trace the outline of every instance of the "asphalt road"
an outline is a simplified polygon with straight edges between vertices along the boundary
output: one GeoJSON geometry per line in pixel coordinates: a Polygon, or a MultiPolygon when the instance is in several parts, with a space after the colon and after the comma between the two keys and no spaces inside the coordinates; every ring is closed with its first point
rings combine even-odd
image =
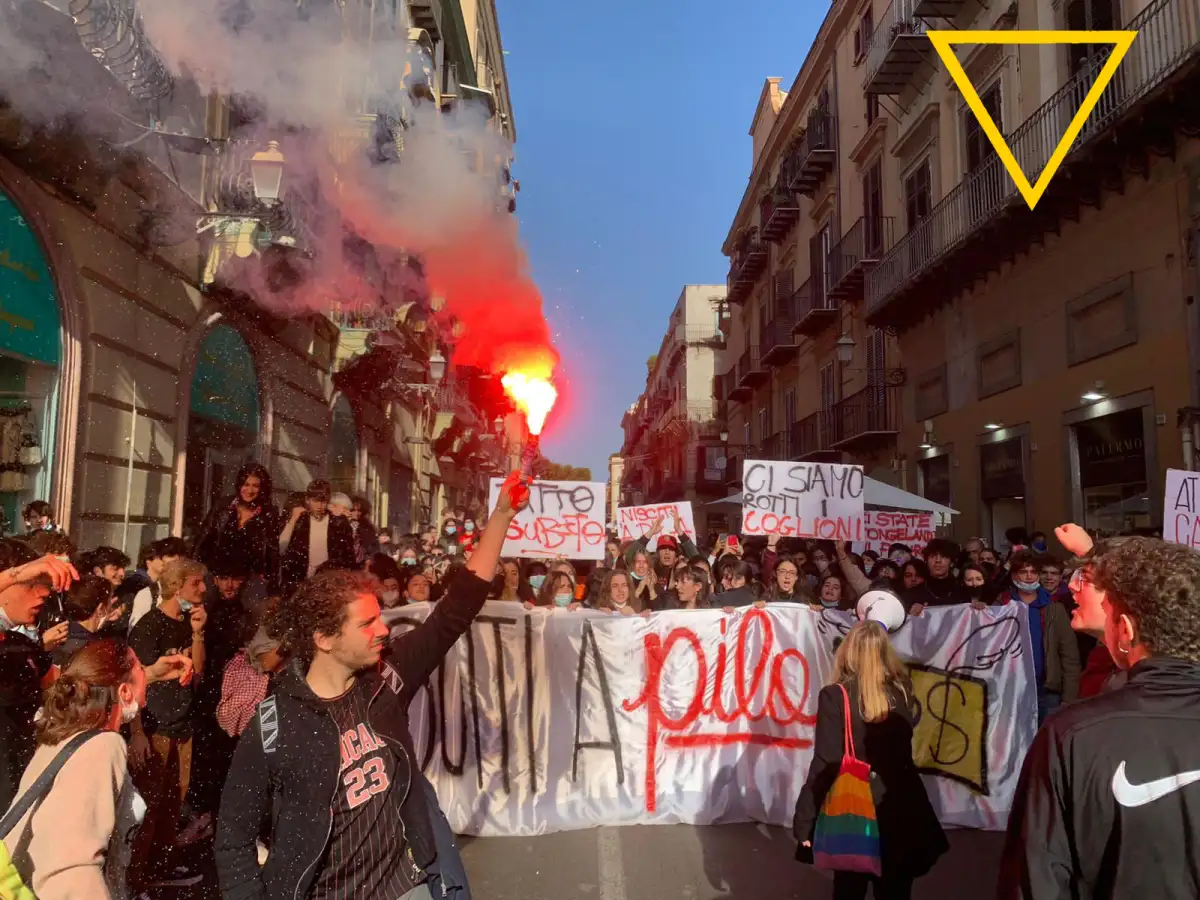
{"type": "MultiPolygon", "coordinates": [[[[474,898],[481,900],[641,900],[648,898],[680,900],[826,898],[832,893],[829,879],[793,859],[794,843],[786,830],[752,825],[697,827],[678,825],[590,829],[525,838],[461,838],[461,843],[474,898]]],[[[989,898],[994,887],[1003,834],[960,830],[949,833],[951,850],[930,874],[916,883],[915,900],[942,900],[949,897],[989,898]]]]}
{"type": "MultiPolygon", "coordinates": [[[[636,826],[561,832],[529,838],[459,838],[475,900],[715,900],[720,897],[747,900],[822,900],[832,894],[830,881],[810,867],[793,861],[794,844],[787,830],[750,824],[721,826],[636,826]]],[[[989,900],[993,890],[1003,834],[960,830],[948,832],[952,849],[929,875],[917,882],[913,900],[967,897],[989,900]]],[[[188,889],[161,889],[152,893],[153,900],[219,900],[209,845],[199,845],[190,855],[197,869],[205,873],[205,883],[188,889]]]]}

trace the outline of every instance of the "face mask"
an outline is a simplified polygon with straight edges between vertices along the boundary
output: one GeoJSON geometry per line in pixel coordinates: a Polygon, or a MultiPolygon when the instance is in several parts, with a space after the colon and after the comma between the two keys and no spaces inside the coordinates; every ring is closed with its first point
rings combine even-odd
{"type": "Polygon", "coordinates": [[[827,559],[820,559],[814,562],[819,571],[823,572],[828,569],[829,563],[827,559]]]}
{"type": "Polygon", "coordinates": [[[380,593],[380,598],[384,605],[388,607],[391,607],[397,604],[400,596],[399,591],[395,590],[391,590],[389,591],[384,591],[380,593]]]}
{"type": "Polygon", "coordinates": [[[465,524],[464,528],[467,533],[472,533],[475,529],[475,524],[470,522],[465,524]]]}
{"type": "Polygon", "coordinates": [[[972,600],[976,600],[982,598],[983,586],[982,586],[968,587],[966,589],[967,596],[972,600]]]}
{"type": "Polygon", "coordinates": [[[414,557],[405,557],[400,560],[401,565],[409,566],[413,566],[417,565],[418,560],[414,557]]]}
{"type": "Polygon", "coordinates": [[[818,586],[819,579],[815,576],[810,575],[805,578],[807,578],[807,582],[810,587],[814,589],[818,586]]]}
{"type": "Polygon", "coordinates": [[[137,717],[141,707],[137,701],[132,701],[128,703],[122,700],[121,703],[121,716],[123,724],[127,724],[137,717]]]}
{"type": "Polygon", "coordinates": [[[1014,586],[1021,592],[1026,593],[1035,593],[1041,585],[1038,581],[1028,582],[1024,582],[1014,579],[1013,582],[1014,586]]]}
{"type": "Polygon", "coordinates": [[[1033,547],[1036,551],[1041,552],[1045,552],[1047,548],[1047,542],[1039,540],[1033,543],[1033,547]]]}
{"type": "Polygon", "coordinates": [[[635,571],[631,571],[630,574],[635,581],[639,582],[643,580],[644,576],[639,574],[635,571]]]}
{"type": "Polygon", "coordinates": [[[908,560],[908,556],[902,553],[898,553],[891,556],[892,562],[899,566],[903,566],[908,560]]]}
{"type": "Polygon", "coordinates": [[[561,608],[569,606],[574,599],[573,593],[560,593],[555,595],[554,600],[555,606],[561,608]]]}
{"type": "Polygon", "coordinates": [[[822,607],[826,609],[836,609],[839,605],[839,601],[830,601],[823,598],[822,597],[821,602],[822,607]]]}
{"type": "Polygon", "coordinates": [[[455,535],[457,531],[456,526],[448,526],[445,530],[446,535],[455,535]]]}
{"type": "Polygon", "coordinates": [[[192,602],[182,599],[179,600],[179,604],[181,611],[186,612],[190,611],[193,607],[192,602]]]}
{"type": "Polygon", "coordinates": [[[529,585],[536,591],[541,589],[544,583],[546,575],[537,575],[529,576],[529,585]]]}

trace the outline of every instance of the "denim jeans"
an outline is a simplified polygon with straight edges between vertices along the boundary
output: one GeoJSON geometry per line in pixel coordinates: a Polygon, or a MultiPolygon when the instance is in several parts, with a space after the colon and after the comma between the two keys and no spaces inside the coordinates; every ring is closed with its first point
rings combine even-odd
{"type": "Polygon", "coordinates": [[[1062,697],[1061,693],[1048,691],[1043,687],[1039,687],[1037,696],[1038,716],[1038,725],[1041,726],[1047,716],[1059,709],[1062,703],[1062,697]]]}

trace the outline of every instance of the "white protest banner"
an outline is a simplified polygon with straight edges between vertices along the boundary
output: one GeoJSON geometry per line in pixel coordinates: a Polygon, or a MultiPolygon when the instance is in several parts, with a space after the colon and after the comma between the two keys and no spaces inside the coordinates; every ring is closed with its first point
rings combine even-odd
{"type": "Polygon", "coordinates": [[[827,463],[805,463],[747,460],[744,465],[742,535],[778,535],[782,537],[811,537],[851,542],[864,539],[864,475],[861,467],[827,463]]]}
{"type": "MultiPolygon", "coordinates": [[[[606,542],[605,513],[606,486],[603,482],[535,481],[530,486],[531,497],[529,506],[519,514],[510,525],[503,550],[505,556],[531,558],[550,558],[561,557],[580,560],[603,560],[606,542]]],[[[495,509],[503,479],[493,478],[490,484],[489,509],[495,509]]]]}
{"type": "MultiPolygon", "coordinates": [[[[579,610],[525,610],[520,604],[491,601],[418,693],[410,712],[417,764],[432,782],[455,832],[476,835],[530,835],[602,825],[755,822],[787,826],[812,757],[819,691],[831,674],[835,642],[854,624],[850,614],[783,603],[726,614],[719,610],[658,612],[644,619],[579,610]]],[[[914,730],[914,754],[935,809],[945,825],[1002,830],[1006,823],[1024,758],[1036,730],[1036,695],[1026,609],[1022,603],[976,611],[965,605],[927,610],[892,635],[893,645],[910,666],[919,713],[914,730]]],[[[395,638],[419,624],[430,611],[428,603],[384,612],[395,638]]]]}
{"type": "Polygon", "coordinates": [[[1197,504],[1197,483],[1200,478],[1200,472],[1167,469],[1164,495],[1163,537],[1166,541],[1178,543],[1200,550],[1200,508],[1197,504]]]}
{"type": "MultiPolygon", "coordinates": [[[[617,509],[618,538],[622,543],[639,539],[648,533],[661,518],[663,522],[662,534],[672,534],[676,515],[682,527],[682,532],[695,542],[696,536],[692,505],[689,500],[645,506],[621,507],[617,509]]],[[[657,548],[658,535],[647,544],[647,549],[653,551],[657,548]]]]}
{"type": "Polygon", "coordinates": [[[896,543],[906,544],[917,556],[922,555],[926,544],[937,536],[932,512],[916,512],[897,510],[866,510],[864,517],[864,540],[855,544],[854,551],[861,553],[869,550],[882,555],[887,555],[891,544],[896,543]]]}

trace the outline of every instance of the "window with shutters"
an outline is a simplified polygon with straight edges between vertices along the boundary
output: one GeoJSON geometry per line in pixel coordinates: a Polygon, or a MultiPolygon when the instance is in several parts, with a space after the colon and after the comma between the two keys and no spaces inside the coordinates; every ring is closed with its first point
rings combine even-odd
{"type": "MultiPolygon", "coordinates": [[[[975,171],[995,155],[995,151],[973,111],[969,109],[964,110],[966,135],[967,174],[975,171]]],[[[981,103],[995,124],[1000,133],[1004,134],[1004,128],[1001,104],[1001,95],[1000,80],[996,79],[980,96],[981,103]]]]}
{"type": "Polygon", "coordinates": [[[879,256],[882,248],[883,222],[883,209],[881,160],[876,160],[866,171],[862,180],[863,193],[864,239],[864,252],[867,257],[874,258],[879,256]]]}
{"type": "Polygon", "coordinates": [[[932,193],[930,159],[926,157],[907,175],[904,181],[906,216],[906,230],[912,231],[920,221],[930,214],[932,206],[932,193]]]}
{"type": "Polygon", "coordinates": [[[796,422],[796,406],[795,389],[791,388],[784,392],[783,405],[784,426],[789,429],[796,422]]]}
{"type": "Polygon", "coordinates": [[[828,220],[816,234],[810,238],[810,270],[812,279],[813,301],[814,308],[827,308],[824,299],[828,290],[828,273],[826,269],[827,258],[832,245],[832,233],[831,224],[828,220]]]}
{"type": "Polygon", "coordinates": [[[760,444],[768,440],[772,436],[771,423],[771,410],[769,405],[760,408],[758,413],[759,441],[760,444]]]}
{"type": "Polygon", "coordinates": [[[865,58],[870,45],[874,27],[872,10],[869,4],[862,14],[854,36],[854,65],[859,65],[865,58]]]}
{"type": "Polygon", "coordinates": [[[879,116],[879,99],[877,94],[865,94],[865,117],[868,125],[874,122],[879,116]]]}

